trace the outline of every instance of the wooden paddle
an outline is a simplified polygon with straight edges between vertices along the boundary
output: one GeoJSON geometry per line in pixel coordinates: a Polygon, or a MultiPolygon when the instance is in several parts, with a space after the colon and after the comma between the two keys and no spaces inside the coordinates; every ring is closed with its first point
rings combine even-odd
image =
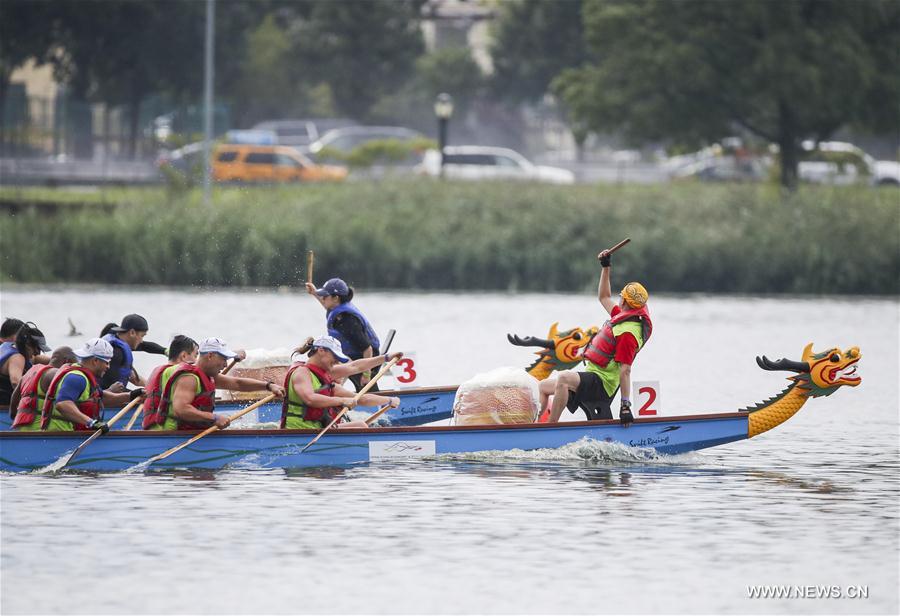
{"type": "MultiPolygon", "coordinates": [[[[67,466],[84,448],[103,433],[102,429],[98,429],[77,448],[61,466],[60,468],[67,466]]],[[[134,406],[142,401],[142,397],[138,397],[132,400],[107,422],[107,426],[110,428],[134,406]]]]}
{"type": "Polygon", "coordinates": [[[307,250],[307,282],[313,282],[314,257],[314,250],[307,250]]]}
{"type": "Polygon", "coordinates": [[[141,405],[137,407],[126,425],[125,430],[131,430],[138,417],[141,415],[143,407],[141,405]]]}
{"type": "MultiPolygon", "coordinates": [[[[147,460],[144,464],[149,465],[157,461],[165,458],[188,446],[201,438],[215,431],[219,430],[218,426],[214,425],[198,434],[187,441],[162,453],[147,460]]],[[[262,405],[267,403],[275,398],[275,394],[271,394],[228,417],[231,422],[250,412],[262,405]]]]}
{"type": "MultiPolygon", "coordinates": [[[[607,251],[610,255],[621,248],[628,244],[631,240],[630,238],[626,238],[618,243],[607,251]]],[[[597,255],[598,261],[601,257],[602,252],[597,255]]]]}
{"type": "Polygon", "coordinates": [[[365,424],[370,425],[382,415],[390,409],[390,404],[386,404],[378,409],[377,411],[365,419],[365,424]]]}
{"type": "MultiPolygon", "coordinates": [[[[358,402],[361,397],[385,374],[389,371],[389,369],[401,358],[397,357],[383,365],[379,371],[353,398],[354,402],[358,402]]],[[[300,453],[304,452],[324,435],[349,409],[347,406],[344,406],[340,413],[303,448],[300,453]]]]}
{"type": "Polygon", "coordinates": [[[222,371],[220,374],[228,374],[228,373],[235,365],[241,361],[239,358],[235,357],[231,361],[222,371]]]}

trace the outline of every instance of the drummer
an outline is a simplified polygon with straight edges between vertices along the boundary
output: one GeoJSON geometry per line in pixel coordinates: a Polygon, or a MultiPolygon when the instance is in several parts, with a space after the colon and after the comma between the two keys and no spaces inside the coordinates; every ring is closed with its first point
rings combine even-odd
{"type": "MultiPolygon", "coordinates": [[[[281,428],[294,429],[311,429],[320,430],[325,427],[340,413],[341,407],[353,408],[356,403],[354,393],[335,383],[335,373],[340,373],[339,364],[347,365],[350,360],[342,351],[340,341],[330,336],[317,338],[313,343],[306,362],[297,362],[290,367],[286,375],[284,388],[288,391],[282,406],[281,428]]],[[[368,406],[389,404],[394,409],[400,405],[399,398],[367,393],[359,398],[359,403],[368,406]]],[[[354,427],[368,427],[364,421],[350,421],[337,424],[337,428],[354,427]]],[[[357,365],[358,370],[364,370],[365,366],[357,365]]],[[[389,359],[386,355],[379,358],[385,361],[389,359]]],[[[374,361],[370,359],[358,361],[374,361]]]]}

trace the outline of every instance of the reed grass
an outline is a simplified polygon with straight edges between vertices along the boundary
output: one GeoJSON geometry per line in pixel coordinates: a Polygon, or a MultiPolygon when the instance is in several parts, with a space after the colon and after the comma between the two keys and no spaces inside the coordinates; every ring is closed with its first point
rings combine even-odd
{"type": "Polygon", "coordinates": [[[615,280],[640,279],[653,292],[806,293],[898,294],[900,282],[900,195],[896,189],[805,187],[793,194],[765,185],[549,186],[527,184],[420,181],[351,182],[337,185],[216,189],[212,207],[203,206],[198,190],[177,195],[157,189],[118,192],[114,209],[58,208],[52,216],[34,207],[2,214],[2,280],[28,282],[72,282],[140,285],[255,286],[301,286],[305,275],[305,250],[315,249],[317,279],[340,276],[356,287],[434,290],[571,291],[595,288],[598,270],[597,251],[629,236],[634,242],[614,257],[615,280]]]}

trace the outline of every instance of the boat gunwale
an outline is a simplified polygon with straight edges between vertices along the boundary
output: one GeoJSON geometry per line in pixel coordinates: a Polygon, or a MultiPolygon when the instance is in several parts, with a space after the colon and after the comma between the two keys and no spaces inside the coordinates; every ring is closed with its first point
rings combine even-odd
{"type": "MultiPolygon", "coordinates": [[[[455,426],[390,426],[370,428],[345,428],[338,431],[330,432],[325,436],[345,435],[347,436],[397,433],[401,434],[416,433],[450,433],[472,431],[537,430],[592,427],[620,426],[619,420],[604,420],[560,422],[556,423],[486,424],[455,426]]],[[[750,417],[747,412],[705,414],[636,418],[633,425],[711,420],[724,420],[750,417]]],[[[267,436],[316,435],[320,430],[306,429],[227,429],[210,433],[207,437],[240,436],[267,436]]],[[[129,431],[111,430],[105,436],[114,436],[118,438],[141,438],[149,436],[180,437],[194,437],[199,432],[180,430],[171,431],[151,430],[133,430],[129,431]]],[[[60,437],[70,437],[77,435],[89,436],[93,432],[87,431],[22,431],[8,430],[0,432],[0,440],[15,437],[33,438],[60,437]]]]}

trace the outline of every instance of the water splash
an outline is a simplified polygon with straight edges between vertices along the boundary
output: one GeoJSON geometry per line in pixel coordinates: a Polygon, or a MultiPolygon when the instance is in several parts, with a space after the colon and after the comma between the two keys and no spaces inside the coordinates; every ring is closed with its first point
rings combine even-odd
{"type": "Polygon", "coordinates": [[[73,449],[66,452],[53,462],[41,468],[32,471],[33,474],[51,474],[56,473],[63,469],[75,450],[73,449]]]}
{"type": "Polygon", "coordinates": [[[586,462],[593,464],[694,465],[708,462],[707,457],[695,452],[673,455],[663,454],[651,448],[630,447],[621,443],[601,441],[585,437],[577,441],[558,448],[528,450],[517,449],[507,450],[494,450],[455,454],[441,454],[435,457],[439,460],[458,460],[488,462],[514,461],[553,462],[586,462]]]}

